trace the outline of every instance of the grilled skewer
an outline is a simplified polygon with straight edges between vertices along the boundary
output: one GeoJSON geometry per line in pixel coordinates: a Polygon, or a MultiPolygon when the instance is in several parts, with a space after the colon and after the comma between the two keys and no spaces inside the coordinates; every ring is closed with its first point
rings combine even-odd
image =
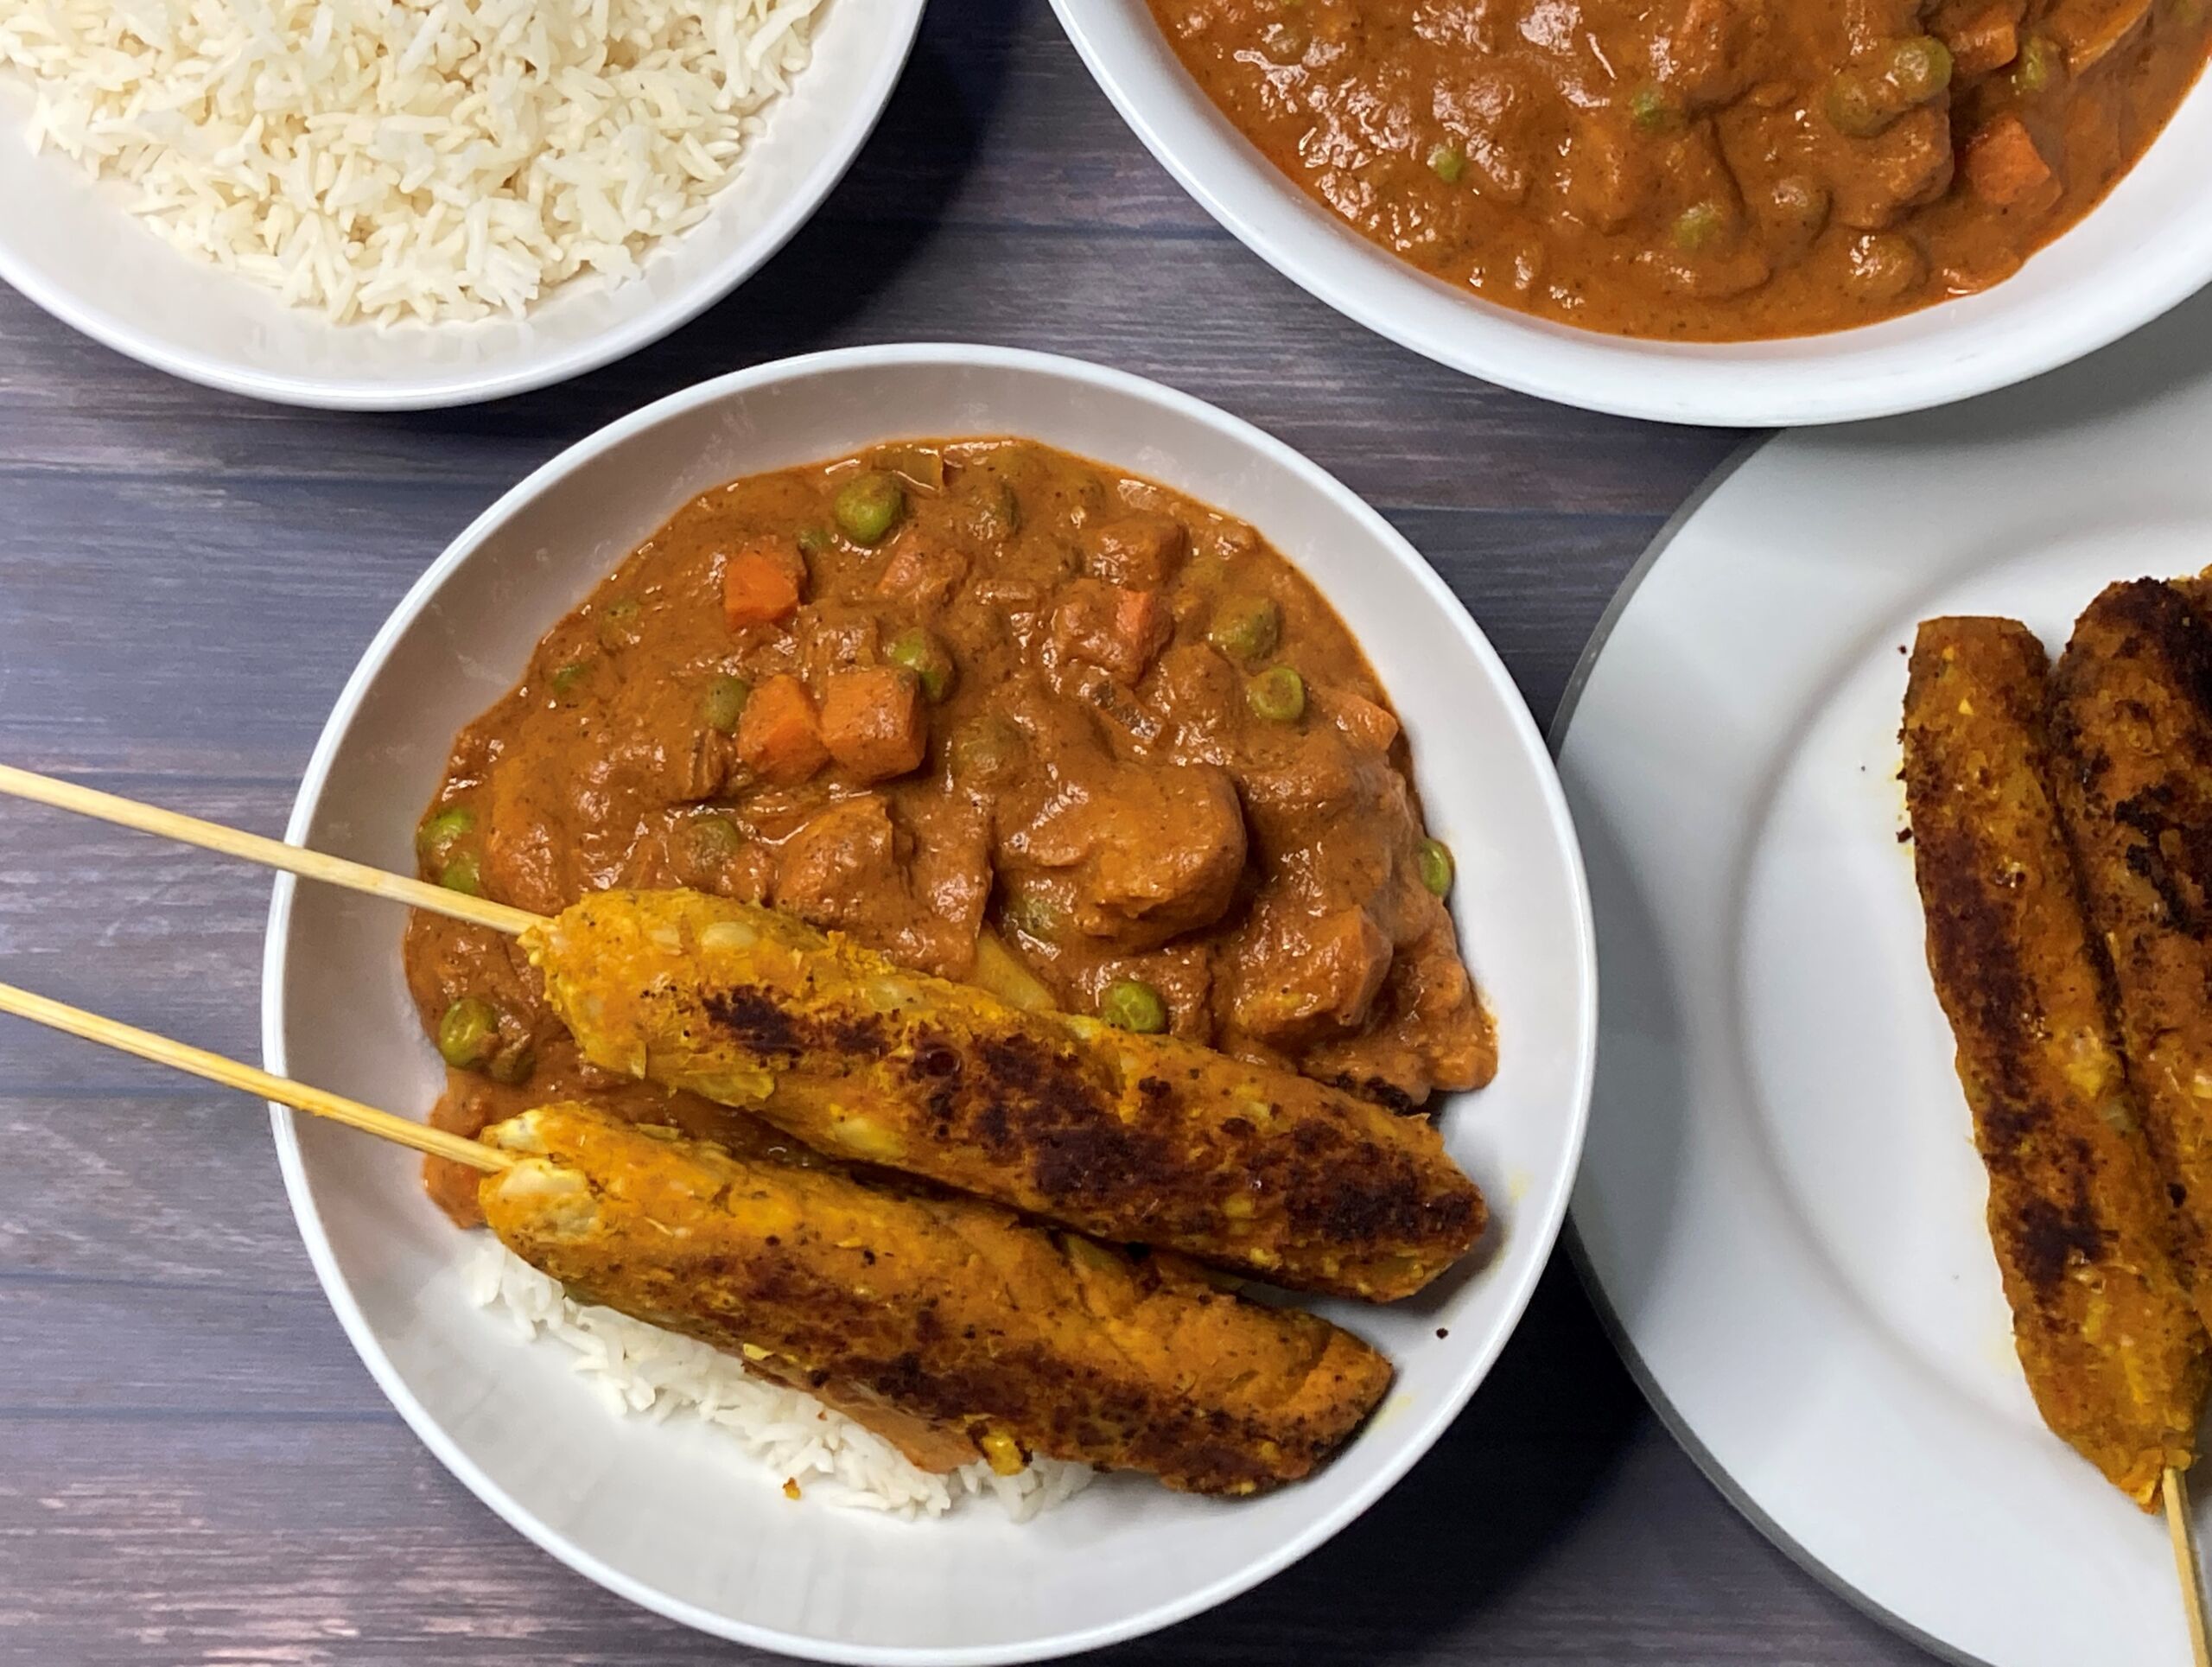
{"type": "Polygon", "coordinates": [[[1216,1289],[1172,1256],[1135,1262],[1082,1238],[1044,1232],[975,1199],[890,1198],[830,1172],[746,1162],[698,1142],[569,1104],[539,1108],[487,1129],[486,1142],[523,1161],[480,1188],[487,1221],[505,1244],[579,1295],[808,1381],[832,1381],[936,1423],[968,1430],[993,1465],[1019,1470],[1027,1453],[1154,1473],[1173,1488],[1241,1495],[1307,1475],[1356,1430],[1390,1384],[1389,1364],[1369,1346],[1310,1314],[1262,1307],[1216,1289]]]}
{"type": "Polygon", "coordinates": [[[1253,1066],[1170,1038],[1135,1035],[1086,1018],[1014,1009],[981,991],[909,971],[867,950],[770,910],[686,891],[595,893],[523,937],[553,1006],[593,1063],[747,1109],[823,1152],[912,1173],[1108,1239],[1163,1245],[1290,1287],[1385,1301],[1415,1292],[1471,1247],[1485,1224],[1482,1195],[1451,1161],[1433,1128],[1284,1070],[1253,1066]]]}
{"type": "Polygon", "coordinates": [[[594,1063],[744,1107],[830,1154],[895,1168],[1111,1240],[1154,1244],[1293,1288],[1386,1301],[1417,1292],[1476,1244],[1488,1220],[1482,1193],[1449,1157],[1433,1128],[1281,1068],[1254,1066],[1166,1038],[1133,1035],[1080,1017],[1022,1011],[977,990],[921,976],[773,912],[688,893],[596,894],[551,920],[508,906],[0,765],[1,791],[524,937],[556,1006],[594,1063]]]}
{"type": "Polygon", "coordinates": [[[2120,1027],[2147,1136],[2176,1209],[2183,1267],[2212,1325],[2212,630],[2173,587],[2148,579],[2109,586],[2082,614],[2053,678],[2050,727],[2056,798],[2082,880],[2089,920],[2107,950],[2115,983],[2120,1027]]]}
{"type": "Polygon", "coordinates": [[[1957,1043],[1957,1066],[1989,1178],[1988,1225],[2014,1320],[2015,1345],[2036,1402],[2049,1426],[2146,1510],[2154,1508],[2164,1479],[2189,1467],[2212,1372],[2212,1344],[2192,1308],[2171,1250],[2171,1221],[2142,1134],[2073,871],[2046,781],[2046,655],[2037,638],[2011,620],[1942,619],[1921,626],[1911,660],[1904,726],[1905,779],[1930,970],[1957,1043]]]}
{"type": "Polygon", "coordinates": [[[834,1173],[741,1161],[715,1147],[565,1104],[536,1109],[488,1129],[480,1144],[0,984],[0,1008],[485,1170],[481,1193],[489,1225],[508,1248],[588,1301],[710,1343],[780,1381],[831,1389],[847,1407],[877,1406],[965,1435],[996,1469],[1020,1470],[1032,1454],[1153,1473],[1173,1488],[1244,1495],[1307,1475],[1353,1434],[1387,1390],[1393,1371],[1382,1354],[1313,1314],[1263,1307],[1216,1288],[1171,1257],[1136,1263],[1099,1246],[1023,1225],[1007,1212],[974,1200],[902,1198],[834,1173]]]}

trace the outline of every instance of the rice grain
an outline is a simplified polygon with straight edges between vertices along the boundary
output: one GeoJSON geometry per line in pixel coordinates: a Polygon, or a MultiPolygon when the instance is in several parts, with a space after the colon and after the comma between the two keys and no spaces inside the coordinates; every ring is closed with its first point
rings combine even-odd
{"type": "Polygon", "coordinates": [[[168,241],[340,321],[464,321],[522,312],[556,286],[581,277],[629,279],[655,245],[697,224],[763,127],[765,114],[810,60],[811,28],[827,0],[0,0],[0,60],[27,76],[34,101],[26,137],[135,188],[129,207],[168,241]]]}
{"type": "Polygon", "coordinates": [[[1020,1522],[1065,1500],[1087,1485],[1095,1473],[1087,1466],[1039,1457],[1016,1475],[1001,1477],[981,1459],[944,1476],[922,1470],[880,1437],[806,1394],[758,1378],[709,1346],[603,1308],[576,1304],[559,1285],[486,1234],[467,1272],[468,1295],[479,1306],[505,1312],[520,1339],[560,1342],[574,1352],[573,1369],[584,1375],[612,1415],[660,1421],[685,1412],[726,1433],[758,1464],[764,1487],[797,1481],[807,1500],[918,1517],[940,1516],[971,1497],[988,1497],[1020,1522]]]}

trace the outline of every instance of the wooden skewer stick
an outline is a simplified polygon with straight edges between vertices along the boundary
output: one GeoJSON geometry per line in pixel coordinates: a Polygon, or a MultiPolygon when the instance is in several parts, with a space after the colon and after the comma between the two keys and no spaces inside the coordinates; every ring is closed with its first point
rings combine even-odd
{"type": "Polygon", "coordinates": [[[2170,1467],[2164,1470],[2162,1490],[2171,1541],[2179,1580],[2192,1650],[2193,1667],[2212,1667],[2212,1645],[2209,1645],[2201,1573],[2184,1479],[2180,1471],[2170,1467]]]}
{"type": "Polygon", "coordinates": [[[542,918],[522,909],[402,875],[11,767],[0,764],[0,794],[22,799],[271,867],[306,878],[388,899],[513,935],[543,922],[542,918]]]}
{"type": "Polygon", "coordinates": [[[492,1172],[512,1168],[512,1157],[473,1141],[154,1034],[5,984],[0,984],[0,1010],[273,1101],[334,1121],[423,1152],[492,1172]]]}

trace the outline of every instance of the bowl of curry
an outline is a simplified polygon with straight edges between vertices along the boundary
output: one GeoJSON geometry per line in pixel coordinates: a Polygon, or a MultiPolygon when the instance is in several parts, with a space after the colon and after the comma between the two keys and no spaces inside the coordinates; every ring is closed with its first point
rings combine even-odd
{"type": "MultiPolygon", "coordinates": [[[[1066,359],[987,348],[853,349],[746,371],[660,402],[570,449],[486,511],[403,601],[346,685],[302,785],[292,837],[557,919],[535,947],[345,894],[278,887],[264,998],[265,1051],[282,1068],[469,1133],[541,1124],[634,1148],[673,1186],[709,1173],[778,1175],[777,1283],[749,1293],[803,1325],[904,1340],[791,1384],[884,1441],[918,1473],[1052,1471],[1029,1510],[867,1513],[738,1451],[705,1417],[612,1415],[557,1346],[518,1342],[467,1272],[485,1196],[458,1174],[278,1119],[286,1182],[326,1291],[372,1372],[428,1446],[496,1512],[560,1559],[644,1606],[721,1636],[817,1659],[924,1664],[1034,1660],[1130,1638],[1222,1602],[1334,1534],[1419,1460],[1476,1390],[1517,1320],[1555,1239],[1582,1138],[1594,1038],[1594,958],[1580,855],[1546,751],[1506,671],[1453,596],[1383,520],[1312,463],[1230,417],[1157,385],[1066,359]],[[1212,1239],[1173,1225],[1192,1174],[1176,1155],[1115,1129],[1206,1099],[1253,1167],[1212,1239]],[[862,1091],[889,1022],[938,1026],[913,1057],[910,1121],[862,1091]],[[1045,1034],[1122,1078],[1126,1097],[1103,1123],[1032,1045],[1045,1034]],[[798,948],[808,973],[787,995],[739,1002],[703,973],[798,948]],[[999,1441],[975,1414],[985,1403],[1027,1407],[1036,1440],[999,1441]],[[785,1086],[754,1117],[732,1085],[765,1058],[785,1086]],[[1016,1080],[1014,1098],[962,1098],[963,1072],[1016,1080]],[[794,1122],[790,1085],[827,1066],[829,1085],[794,1122]],[[1011,1212],[983,1207],[1009,1169],[1027,1178],[1011,1212]],[[1262,1303],[1201,1263],[1290,1293],[1262,1303]],[[1394,1193],[1401,1170],[1437,1180],[1430,1202],[1394,1193]],[[714,1146],[709,1169],[652,1153],[714,1146]]],[[[563,1279],[626,1314],[653,1313],[632,1255],[571,1239],[563,1279]]],[[[734,1276],[720,1250],[694,1250],[696,1284],[734,1276]]]]}
{"type": "Polygon", "coordinates": [[[1431,358],[1511,387],[1593,410],[1707,424],[1789,425],[1895,414],[1987,391],[2064,363],[2138,327],[2212,279],[2212,222],[2197,162],[2212,143],[2212,98],[2198,87],[2212,40],[2212,10],[2190,0],[1858,0],[1839,6],[1703,0],[1560,6],[1445,0],[1055,0],[1062,22],[1099,82],[1153,152],[1223,224],[1295,282],[1346,315],[1431,358]]]}

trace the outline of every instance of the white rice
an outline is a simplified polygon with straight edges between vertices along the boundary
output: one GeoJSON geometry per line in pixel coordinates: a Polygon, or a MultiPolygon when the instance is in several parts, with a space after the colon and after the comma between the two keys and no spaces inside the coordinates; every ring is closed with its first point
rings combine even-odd
{"type": "Polygon", "coordinates": [[[1020,1522],[1070,1498],[1086,1486],[1095,1473],[1086,1466],[1039,1458],[1015,1477],[998,1476],[981,1460],[944,1476],[921,1470],[887,1441],[808,1395],[762,1380],[709,1346],[601,1308],[582,1306],[567,1297],[560,1285],[486,1235],[467,1272],[470,1296],[481,1307],[505,1311],[521,1337],[547,1347],[555,1339],[574,1352],[573,1369],[585,1376],[613,1413],[660,1420],[682,1412],[722,1431],[761,1467],[762,1486],[797,1483],[803,1498],[914,1517],[939,1516],[972,1496],[989,1497],[1020,1522]]]}
{"type": "Polygon", "coordinates": [[[174,245],[263,283],[334,321],[467,320],[520,313],[554,286],[586,273],[610,282],[632,277],[652,245],[702,220],[777,99],[809,60],[810,25],[827,0],[0,0],[0,61],[28,73],[35,98],[28,138],[137,188],[132,209],[174,245]]]}

